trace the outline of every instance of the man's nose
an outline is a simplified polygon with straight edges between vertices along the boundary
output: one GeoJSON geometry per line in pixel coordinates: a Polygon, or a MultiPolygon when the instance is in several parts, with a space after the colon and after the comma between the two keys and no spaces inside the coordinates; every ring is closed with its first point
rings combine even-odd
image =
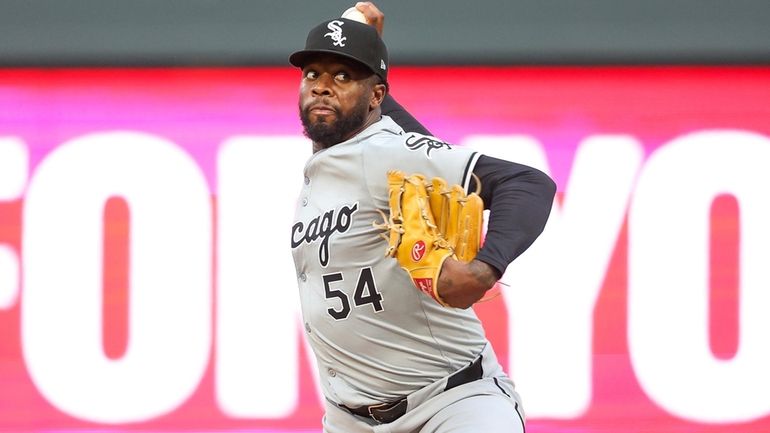
{"type": "Polygon", "coordinates": [[[312,91],[314,95],[319,96],[327,96],[332,94],[331,85],[331,78],[329,74],[321,74],[314,83],[312,91]]]}

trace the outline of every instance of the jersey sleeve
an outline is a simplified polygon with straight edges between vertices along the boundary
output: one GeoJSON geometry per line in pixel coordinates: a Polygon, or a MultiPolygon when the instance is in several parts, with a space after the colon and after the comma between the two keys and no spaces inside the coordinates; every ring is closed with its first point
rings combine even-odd
{"type": "Polygon", "coordinates": [[[378,206],[386,207],[387,201],[387,173],[391,170],[399,170],[407,174],[422,173],[426,178],[441,177],[449,183],[462,185],[466,190],[469,186],[472,172],[480,154],[472,149],[447,143],[435,137],[412,132],[382,140],[373,141],[366,146],[363,161],[363,170],[366,182],[371,194],[378,206]]]}

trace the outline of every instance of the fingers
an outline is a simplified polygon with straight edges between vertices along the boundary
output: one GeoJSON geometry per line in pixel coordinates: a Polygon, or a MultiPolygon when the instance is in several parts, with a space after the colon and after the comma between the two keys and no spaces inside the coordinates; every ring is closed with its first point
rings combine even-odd
{"type": "Polygon", "coordinates": [[[357,2],[355,6],[358,10],[362,12],[366,18],[368,23],[369,24],[375,27],[379,35],[382,37],[383,32],[384,28],[384,14],[371,2],[367,1],[365,2],[357,2]]]}

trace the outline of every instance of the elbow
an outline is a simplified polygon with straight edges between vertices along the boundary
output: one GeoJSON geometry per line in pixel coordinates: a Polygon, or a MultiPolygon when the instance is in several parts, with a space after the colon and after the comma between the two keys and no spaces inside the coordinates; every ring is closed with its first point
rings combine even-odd
{"type": "Polygon", "coordinates": [[[552,179],[548,176],[546,176],[547,180],[546,182],[547,186],[547,196],[552,202],[557,192],[557,186],[554,180],[552,179]]]}
{"type": "Polygon", "coordinates": [[[549,176],[539,171],[538,183],[541,187],[539,190],[539,198],[537,201],[539,204],[539,214],[542,216],[539,219],[540,224],[537,224],[535,231],[537,235],[541,234],[544,229],[551,212],[557,191],[557,186],[554,180],[549,176]]]}
{"type": "Polygon", "coordinates": [[[537,169],[533,169],[535,173],[536,177],[536,183],[541,186],[541,193],[544,200],[550,203],[552,203],[555,197],[557,190],[557,186],[554,180],[549,176],[543,172],[537,169]]]}

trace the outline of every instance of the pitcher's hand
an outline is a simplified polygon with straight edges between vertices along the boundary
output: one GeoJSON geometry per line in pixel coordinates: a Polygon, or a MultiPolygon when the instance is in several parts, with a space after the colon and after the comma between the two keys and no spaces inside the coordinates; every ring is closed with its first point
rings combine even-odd
{"type": "Polygon", "coordinates": [[[448,257],[442,265],[438,280],[438,294],[445,303],[453,307],[464,309],[468,308],[481,299],[487,291],[493,287],[500,277],[496,269],[484,262],[477,260],[465,263],[448,257]]]}
{"type": "Polygon", "coordinates": [[[362,12],[366,18],[368,24],[374,26],[381,38],[382,37],[384,28],[384,14],[371,2],[367,1],[365,2],[358,2],[355,4],[355,8],[362,12]]]}

